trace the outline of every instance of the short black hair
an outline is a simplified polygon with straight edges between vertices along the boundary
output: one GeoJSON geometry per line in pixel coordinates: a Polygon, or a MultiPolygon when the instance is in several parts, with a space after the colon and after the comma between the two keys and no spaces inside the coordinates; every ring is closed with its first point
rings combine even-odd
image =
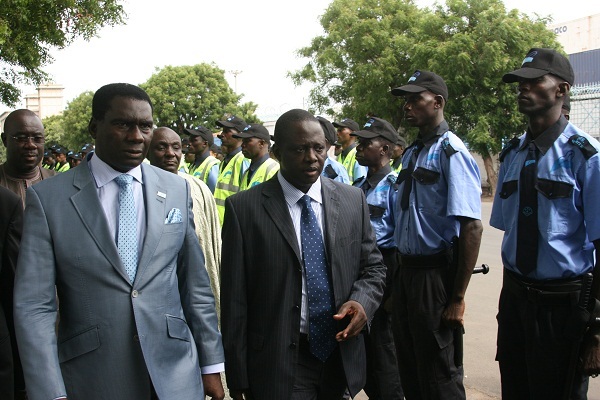
{"type": "Polygon", "coordinates": [[[293,109],[286,112],[279,117],[276,122],[274,130],[274,140],[277,145],[281,147],[281,146],[285,140],[286,133],[290,131],[290,127],[295,124],[299,122],[309,121],[313,121],[319,124],[318,119],[312,114],[305,110],[299,109],[293,109]]]}
{"type": "Polygon", "coordinates": [[[92,118],[96,120],[102,120],[110,107],[110,103],[114,98],[119,96],[144,101],[148,103],[153,111],[153,106],[150,98],[144,90],[137,86],[126,83],[112,83],[101,87],[94,94],[92,102],[92,118]]]}

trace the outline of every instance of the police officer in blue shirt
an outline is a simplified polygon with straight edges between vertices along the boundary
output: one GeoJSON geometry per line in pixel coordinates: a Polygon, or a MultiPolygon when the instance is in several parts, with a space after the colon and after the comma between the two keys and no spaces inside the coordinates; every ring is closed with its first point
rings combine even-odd
{"type": "Polygon", "coordinates": [[[356,131],[350,134],[359,138],[356,148],[356,161],[368,169],[367,176],[356,180],[352,185],[363,189],[369,207],[371,224],[375,232],[378,247],[382,254],[387,269],[386,276],[386,287],[381,305],[372,318],[371,326],[365,341],[367,356],[367,379],[364,390],[370,399],[391,400],[398,400],[403,398],[391,324],[390,296],[392,279],[397,269],[397,252],[394,239],[394,225],[391,217],[392,207],[390,192],[394,190],[397,174],[390,165],[390,156],[399,135],[389,121],[373,117],[367,121],[362,130],[356,131]]]}
{"type": "Polygon", "coordinates": [[[400,255],[400,266],[393,288],[394,333],[403,388],[407,398],[432,399],[464,399],[466,395],[463,384],[462,349],[463,319],[465,307],[464,296],[478,255],[482,232],[481,217],[481,185],[478,167],[462,141],[450,131],[443,112],[448,96],[447,86],[441,77],[429,71],[416,71],[405,85],[392,90],[393,95],[405,97],[404,113],[407,123],[419,129],[418,138],[404,153],[402,162],[403,168],[398,177],[394,216],[396,222],[395,239],[400,255]]]}
{"type": "Polygon", "coordinates": [[[335,142],[337,137],[335,128],[331,122],[325,118],[320,116],[316,116],[324,132],[326,141],[326,149],[327,157],[325,160],[324,167],[321,175],[342,183],[351,184],[347,171],[341,163],[333,159],[329,155],[329,150],[335,142]]]}
{"type": "Polygon", "coordinates": [[[596,326],[588,327],[589,313],[600,288],[600,268],[594,268],[594,250],[600,247],[600,176],[599,143],[561,116],[561,108],[574,80],[574,73],[568,59],[553,49],[534,48],[529,51],[520,68],[503,76],[504,83],[518,82],[518,108],[528,119],[527,131],[519,137],[512,139],[501,153],[501,164],[490,224],[503,231],[502,256],[504,275],[498,314],[497,360],[500,366],[503,399],[587,399],[587,379],[583,374],[598,374],[600,370],[600,329],[596,326]],[[585,334],[583,349],[580,354],[580,341],[585,334]],[[581,355],[584,364],[577,366],[581,355]],[[593,291],[590,299],[584,294],[593,291]]]}

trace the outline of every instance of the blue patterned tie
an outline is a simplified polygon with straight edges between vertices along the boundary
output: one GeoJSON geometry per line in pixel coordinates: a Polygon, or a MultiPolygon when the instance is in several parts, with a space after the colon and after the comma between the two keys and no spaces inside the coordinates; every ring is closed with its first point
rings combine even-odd
{"type": "Polygon", "coordinates": [[[137,247],[137,213],[135,207],[133,192],[133,184],[132,186],[133,176],[126,174],[122,174],[115,178],[115,182],[119,185],[120,189],[118,198],[119,202],[119,216],[117,242],[118,252],[131,283],[133,283],[135,278],[137,267],[138,258],[137,247]]]}
{"type": "Polygon", "coordinates": [[[305,194],[298,202],[302,204],[301,223],[301,235],[302,253],[306,275],[309,315],[309,340],[310,350],[313,355],[323,362],[327,360],[337,345],[335,338],[336,326],[333,316],[335,314],[333,296],[327,271],[327,266],[324,245],[321,232],[311,205],[311,198],[305,194]]]}

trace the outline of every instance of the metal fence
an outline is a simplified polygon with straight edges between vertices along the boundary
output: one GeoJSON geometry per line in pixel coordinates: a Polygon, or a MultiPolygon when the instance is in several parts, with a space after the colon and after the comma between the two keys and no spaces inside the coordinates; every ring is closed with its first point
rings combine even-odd
{"type": "Polygon", "coordinates": [[[570,121],[585,132],[594,137],[600,140],[600,82],[575,86],[571,88],[571,102],[570,121]]]}

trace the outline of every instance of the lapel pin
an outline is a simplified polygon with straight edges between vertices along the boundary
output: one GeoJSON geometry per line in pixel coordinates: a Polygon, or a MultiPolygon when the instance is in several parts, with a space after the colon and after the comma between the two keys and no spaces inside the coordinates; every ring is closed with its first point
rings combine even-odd
{"type": "Polygon", "coordinates": [[[157,196],[162,198],[165,199],[166,199],[166,193],[159,191],[157,192],[157,196]]]}

